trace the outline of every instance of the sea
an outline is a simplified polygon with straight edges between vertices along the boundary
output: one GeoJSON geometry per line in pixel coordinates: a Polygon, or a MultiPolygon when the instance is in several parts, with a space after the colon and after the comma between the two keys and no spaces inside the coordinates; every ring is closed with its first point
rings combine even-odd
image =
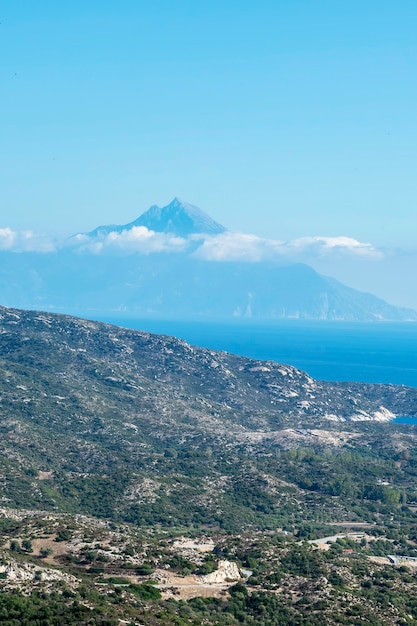
{"type": "Polygon", "coordinates": [[[358,323],[293,320],[271,321],[240,320],[223,322],[143,319],[120,315],[105,314],[93,318],[117,325],[181,338],[193,345],[232,353],[262,360],[270,360],[295,366],[319,380],[382,383],[389,383],[417,387],[417,323],[394,323],[388,322],[358,323]]]}

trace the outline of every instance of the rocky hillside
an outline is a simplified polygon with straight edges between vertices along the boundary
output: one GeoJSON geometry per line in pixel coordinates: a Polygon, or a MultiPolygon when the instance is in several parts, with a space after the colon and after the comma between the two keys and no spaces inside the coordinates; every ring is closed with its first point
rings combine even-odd
{"type": "MultiPolygon", "coordinates": [[[[388,420],[394,414],[417,414],[417,390],[402,387],[320,382],[290,366],[254,360],[190,346],[185,341],[59,315],[0,308],[0,477],[4,502],[11,506],[39,507],[83,512],[141,523],[205,523],[232,526],[239,519],[262,525],[278,524],[277,515],[288,503],[289,493],[277,489],[277,480],[287,480],[290,463],[283,458],[270,467],[265,464],[272,451],[308,445],[320,448],[349,446],[356,440],[350,425],[388,420]]],[[[300,484],[305,484],[304,465],[299,463],[300,484]]],[[[302,508],[302,500],[291,503],[290,510],[302,508]]],[[[331,479],[330,467],[326,469],[327,480],[331,479]]]]}
{"type": "Polygon", "coordinates": [[[389,385],[320,382],[293,367],[272,362],[255,361],[247,358],[190,346],[181,340],[60,315],[0,308],[0,357],[4,370],[2,396],[2,405],[18,406],[22,413],[37,417],[38,425],[48,413],[48,421],[55,418],[61,425],[70,424],[73,430],[81,423],[88,426],[93,416],[107,427],[115,420],[130,422],[132,432],[139,428],[158,432],[163,429],[165,438],[189,431],[194,434],[208,431],[238,433],[247,430],[270,430],[287,425],[316,425],[324,421],[367,420],[387,420],[395,414],[417,414],[417,390],[389,385]]]}
{"type": "Polygon", "coordinates": [[[399,386],[322,383],[287,365],[258,361],[189,346],[183,341],[64,316],[0,308],[0,610],[4,624],[101,624],[198,625],[345,624],[416,624],[417,428],[388,422],[393,413],[417,414],[417,390],[399,386]]]}

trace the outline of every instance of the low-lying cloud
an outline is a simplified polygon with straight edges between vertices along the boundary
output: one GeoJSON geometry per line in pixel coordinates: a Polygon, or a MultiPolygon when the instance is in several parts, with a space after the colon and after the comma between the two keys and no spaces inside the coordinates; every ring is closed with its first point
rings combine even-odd
{"type": "Polygon", "coordinates": [[[383,253],[369,243],[360,242],[352,238],[342,236],[336,237],[305,237],[289,241],[283,241],[267,239],[241,233],[227,232],[219,235],[204,238],[194,255],[199,258],[209,261],[240,261],[257,262],[278,259],[289,259],[295,261],[303,261],[319,257],[328,257],[374,259],[379,259],[383,257],[383,253]]]}
{"type": "Polygon", "coordinates": [[[161,233],[150,230],[143,226],[137,226],[130,229],[120,231],[113,231],[94,237],[87,235],[77,235],[71,239],[71,245],[81,251],[97,254],[116,253],[135,253],[148,254],[162,252],[183,252],[189,245],[186,239],[167,233],[161,233]]]}
{"type": "Polygon", "coordinates": [[[44,234],[35,233],[29,230],[21,231],[15,231],[7,227],[5,228],[0,228],[0,250],[4,251],[21,252],[38,252],[43,253],[55,251],[56,247],[55,244],[51,238],[44,234]]]}
{"type": "Polygon", "coordinates": [[[301,251],[318,256],[325,256],[334,255],[366,258],[373,259],[379,259],[383,257],[383,253],[371,244],[362,242],[349,237],[344,236],[330,237],[317,236],[315,237],[305,237],[293,240],[287,243],[286,246],[294,251],[301,251]]]}
{"type": "Polygon", "coordinates": [[[283,244],[279,241],[260,238],[254,235],[228,231],[215,236],[208,236],[204,238],[194,254],[197,257],[209,261],[240,261],[259,262],[263,260],[270,259],[280,255],[280,250],[283,244]]]}
{"type": "Polygon", "coordinates": [[[214,262],[252,262],[273,261],[312,262],[316,260],[348,259],[377,260],[384,258],[383,252],[372,245],[346,236],[328,237],[322,236],[306,237],[285,241],[263,238],[250,234],[229,231],[216,235],[192,235],[186,238],[169,233],[156,232],[143,226],[136,226],[129,229],[100,232],[93,234],[78,234],[63,242],[58,243],[46,235],[29,231],[15,231],[9,228],[0,228],[0,250],[18,252],[37,252],[42,253],[53,252],[63,248],[71,248],[75,251],[94,254],[119,254],[188,253],[198,259],[214,262]]]}

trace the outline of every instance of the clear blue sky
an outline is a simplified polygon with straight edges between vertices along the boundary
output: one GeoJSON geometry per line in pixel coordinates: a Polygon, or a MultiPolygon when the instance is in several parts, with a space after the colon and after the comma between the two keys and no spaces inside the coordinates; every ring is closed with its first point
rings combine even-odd
{"type": "Polygon", "coordinates": [[[344,235],[381,245],[412,246],[417,230],[416,189],[417,123],[417,3],[410,1],[369,0],[338,2],[333,0],[213,1],[209,2],[120,0],[57,1],[7,0],[0,1],[0,161],[1,209],[0,226],[39,229],[61,234],[88,229],[102,223],[131,221],[152,203],[165,204],[176,195],[199,206],[230,228],[283,239],[307,235],[344,235]]]}
{"type": "Polygon", "coordinates": [[[332,0],[196,1],[96,0],[64,2],[59,0],[0,0],[0,228],[29,229],[61,236],[91,229],[100,224],[129,222],[154,203],[166,205],[175,195],[199,206],[229,228],[285,241],[304,236],[346,236],[390,250],[384,261],[361,264],[316,259],[315,268],[401,304],[417,306],[409,286],[412,272],[417,271],[417,36],[417,2],[409,0],[351,0],[345,3],[332,0]]]}

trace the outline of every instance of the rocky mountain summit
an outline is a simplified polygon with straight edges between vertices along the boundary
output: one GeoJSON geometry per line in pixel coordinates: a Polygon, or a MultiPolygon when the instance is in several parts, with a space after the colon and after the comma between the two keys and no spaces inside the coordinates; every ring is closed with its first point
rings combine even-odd
{"type": "Polygon", "coordinates": [[[206,213],[199,208],[183,201],[176,197],[167,205],[161,208],[157,205],[153,205],[135,220],[124,225],[114,225],[100,226],[86,235],[93,237],[102,237],[107,235],[112,232],[118,233],[130,230],[135,227],[144,226],[149,230],[160,233],[169,233],[181,237],[187,237],[193,234],[205,234],[214,235],[226,232],[226,228],[214,220],[206,213]]]}

